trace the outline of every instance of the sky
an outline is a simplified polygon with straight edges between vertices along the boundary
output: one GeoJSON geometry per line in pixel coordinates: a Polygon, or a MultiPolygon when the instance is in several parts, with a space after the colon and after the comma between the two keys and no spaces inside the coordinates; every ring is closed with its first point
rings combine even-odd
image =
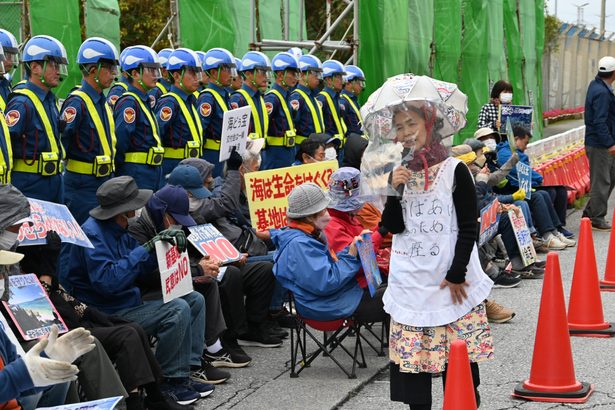
{"type": "MultiPolygon", "coordinates": [[[[600,27],[601,0],[546,0],[548,5],[549,14],[555,14],[555,6],[557,2],[557,17],[564,22],[577,23],[577,7],[574,5],[582,5],[589,2],[587,6],[583,7],[584,21],[588,26],[600,27]]],[[[606,0],[606,12],[605,27],[606,31],[615,31],[615,1],[611,0],[606,0]]]]}

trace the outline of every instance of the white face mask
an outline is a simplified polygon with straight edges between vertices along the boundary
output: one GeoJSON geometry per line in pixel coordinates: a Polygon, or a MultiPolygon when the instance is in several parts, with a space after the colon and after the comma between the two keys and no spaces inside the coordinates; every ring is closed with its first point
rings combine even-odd
{"type": "Polygon", "coordinates": [[[330,220],[330,216],[326,213],[314,220],[314,226],[319,230],[324,231],[330,220]]]}
{"type": "Polygon", "coordinates": [[[511,103],[513,98],[513,94],[511,93],[501,93],[500,96],[500,102],[506,104],[507,104],[511,103]]]}
{"type": "Polygon", "coordinates": [[[0,249],[3,250],[10,250],[16,242],[18,237],[18,233],[14,233],[7,230],[6,230],[0,234],[0,249]]]}
{"type": "Polygon", "coordinates": [[[174,230],[182,230],[182,225],[176,224],[172,224],[174,225],[170,225],[167,229],[174,230]]]}
{"type": "Polygon", "coordinates": [[[337,153],[334,147],[330,147],[325,149],[325,160],[335,160],[337,157],[337,153]]]}
{"type": "Polygon", "coordinates": [[[490,151],[495,152],[496,150],[497,143],[496,142],[494,139],[489,139],[484,141],[483,141],[485,145],[490,151]]]}
{"type": "Polygon", "coordinates": [[[127,223],[129,226],[133,224],[137,221],[139,217],[136,215],[132,217],[125,216],[127,221],[127,223]]]}
{"type": "Polygon", "coordinates": [[[193,212],[197,210],[200,206],[202,202],[202,199],[194,198],[195,197],[190,197],[189,200],[189,212],[193,212]]]}

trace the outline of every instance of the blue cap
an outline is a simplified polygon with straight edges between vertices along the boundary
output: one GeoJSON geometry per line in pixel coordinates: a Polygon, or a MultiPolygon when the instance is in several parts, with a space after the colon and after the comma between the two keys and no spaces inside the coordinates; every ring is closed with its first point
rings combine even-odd
{"type": "Polygon", "coordinates": [[[179,224],[186,227],[195,226],[196,223],[189,213],[189,198],[185,189],[181,186],[167,185],[161,189],[154,193],[150,201],[155,198],[157,199],[166,205],[164,212],[170,214],[175,220],[179,224]]]}
{"type": "Polygon", "coordinates": [[[203,180],[197,168],[191,165],[178,165],[170,174],[167,179],[168,184],[181,186],[192,194],[196,199],[203,199],[211,196],[211,192],[203,186],[203,180]]]}

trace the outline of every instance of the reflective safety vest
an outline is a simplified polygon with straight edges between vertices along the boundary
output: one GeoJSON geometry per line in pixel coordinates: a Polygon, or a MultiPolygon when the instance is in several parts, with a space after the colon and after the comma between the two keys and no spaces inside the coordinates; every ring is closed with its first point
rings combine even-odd
{"type": "Polygon", "coordinates": [[[0,183],[7,184],[11,182],[10,173],[13,166],[13,158],[12,149],[9,131],[4,115],[0,111],[0,124],[7,149],[8,158],[4,158],[3,152],[0,152],[0,183]]]}
{"type": "Polygon", "coordinates": [[[6,108],[6,102],[2,96],[0,94],[0,111],[4,111],[6,108]]]}
{"type": "Polygon", "coordinates": [[[337,133],[335,136],[341,140],[342,146],[345,141],[345,136],[347,128],[343,119],[339,116],[335,106],[333,100],[329,94],[322,90],[319,94],[324,96],[336,126],[337,133]]]}
{"type": "Polygon", "coordinates": [[[121,86],[126,92],[128,89],[128,85],[122,82],[117,82],[112,85],[114,86],[118,85],[121,86]]]}
{"type": "Polygon", "coordinates": [[[269,118],[266,109],[265,103],[262,95],[260,96],[261,110],[262,117],[264,124],[261,123],[261,118],[258,114],[256,106],[254,101],[247,91],[243,89],[236,90],[246,99],[248,104],[251,108],[252,120],[253,118],[255,132],[249,134],[249,138],[254,139],[265,138],[268,129],[269,123],[269,118]]]}
{"type": "Polygon", "coordinates": [[[289,129],[285,131],[285,136],[266,136],[266,142],[267,146],[293,147],[295,144],[296,132],[290,111],[287,102],[280,92],[275,89],[273,89],[268,92],[275,95],[279,100],[287,121],[289,129]]]}
{"type": "Polygon", "coordinates": [[[133,92],[128,91],[123,95],[128,95],[132,97],[137,101],[149,124],[154,139],[156,143],[149,152],[126,152],[124,160],[125,162],[141,164],[156,165],[160,165],[162,162],[162,157],[164,152],[159,135],[158,129],[158,125],[149,109],[138,95],[133,92]],[[159,160],[155,157],[159,155],[159,160]]]}
{"type": "MultiPolygon", "coordinates": [[[[201,149],[203,134],[202,124],[198,118],[198,114],[195,107],[190,103],[190,107],[192,111],[192,115],[191,115],[185,102],[177,93],[170,92],[165,94],[174,98],[179,106],[182,113],[189,128],[192,138],[192,142],[188,142],[187,145],[192,149],[198,150],[198,156],[200,157],[202,153],[201,149]]],[[[165,147],[164,157],[171,159],[182,159],[191,157],[185,147],[179,148],[173,148],[165,147]]]]}
{"type": "Polygon", "coordinates": [[[12,91],[15,93],[23,95],[31,101],[42,123],[50,145],[50,152],[40,152],[38,160],[32,160],[16,159],[14,162],[13,170],[19,172],[38,173],[47,176],[54,175],[60,172],[60,162],[64,157],[64,148],[57,141],[48,115],[39,97],[32,91],[25,88],[12,91]]]}
{"type": "Polygon", "coordinates": [[[167,94],[169,92],[163,84],[157,81],[156,86],[163,94],[167,94]]]}
{"type": "Polygon", "coordinates": [[[71,159],[67,160],[67,170],[73,172],[100,177],[106,176],[115,170],[114,161],[116,150],[116,144],[115,127],[112,110],[106,100],[104,104],[109,124],[111,144],[109,146],[109,140],[103,123],[100,116],[88,94],[80,90],[75,90],[70,94],[81,98],[84,102],[89,115],[93,122],[103,151],[101,155],[95,157],[94,163],[89,163],[71,159]]]}
{"type": "MultiPolygon", "coordinates": [[[[219,92],[213,89],[207,88],[202,91],[202,93],[208,93],[212,94],[218,105],[219,105],[223,112],[228,112],[229,108],[227,104],[222,97],[219,92]]],[[[215,150],[219,151],[220,147],[220,142],[221,141],[207,138],[204,143],[204,148],[206,149],[215,150]]]]}
{"type": "MultiPolygon", "coordinates": [[[[295,89],[296,92],[300,94],[303,98],[311,114],[314,127],[316,133],[323,133],[324,123],[322,111],[320,105],[318,105],[315,107],[311,99],[303,90],[299,89],[295,89]]],[[[299,136],[295,139],[297,143],[301,143],[304,140],[310,136],[299,136]]]]}
{"type": "Polygon", "coordinates": [[[351,97],[346,94],[341,94],[341,97],[347,100],[355,113],[356,114],[359,121],[359,124],[362,124],[362,119],[359,108],[356,105],[352,99],[351,97]]]}

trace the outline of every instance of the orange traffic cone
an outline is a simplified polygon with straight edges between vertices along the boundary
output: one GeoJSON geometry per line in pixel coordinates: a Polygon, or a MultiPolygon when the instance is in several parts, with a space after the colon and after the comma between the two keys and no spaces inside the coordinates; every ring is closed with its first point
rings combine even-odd
{"type": "Polygon", "coordinates": [[[611,323],[605,322],[603,312],[596,262],[590,219],[582,217],[576,257],[568,310],[568,322],[570,334],[574,336],[601,337],[615,337],[615,330],[611,323]]]}
{"type": "Polygon", "coordinates": [[[476,410],[477,406],[473,381],[470,366],[466,343],[462,340],[456,340],[451,343],[450,348],[445,388],[443,410],[476,410]]]}
{"type": "Polygon", "coordinates": [[[585,403],[593,391],[593,386],[587,383],[580,382],[576,379],[566,316],[566,310],[558,256],[555,252],[550,252],[547,257],[547,261],[536,333],[532,363],[529,379],[517,385],[512,396],[532,401],[571,403],[585,403]]]}
{"type": "MultiPolygon", "coordinates": [[[[604,291],[615,292],[615,230],[611,230],[610,239],[605,269],[604,280],[600,281],[600,289],[604,291]]],[[[614,212],[613,219],[611,220],[615,221],[615,210],[614,212]]]]}

